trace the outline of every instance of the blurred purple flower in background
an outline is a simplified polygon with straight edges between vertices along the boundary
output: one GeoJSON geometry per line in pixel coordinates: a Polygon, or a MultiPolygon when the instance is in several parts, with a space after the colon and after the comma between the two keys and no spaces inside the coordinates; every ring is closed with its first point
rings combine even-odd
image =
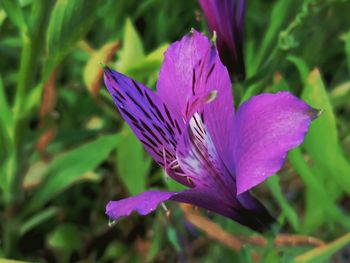
{"type": "Polygon", "coordinates": [[[245,69],[243,55],[243,44],[244,22],[246,0],[199,0],[199,3],[206,17],[209,29],[216,32],[217,36],[217,46],[220,58],[227,68],[233,79],[237,80],[241,80],[245,78],[245,69]]]}
{"type": "Polygon", "coordinates": [[[193,204],[232,219],[255,230],[261,230],[270,225],[274,220],[267,211],[248,191],[275,173],[281,168],[288,150],[300,144],[303,140],[311,120],[317,116],[318,112],[296,97],[286,91],[275,94],[262,94],[254,97],[243,104],[235,115],[230,79],[227,71],[219,59],[216,49],[205,36],[193,31],[169,47],[165,54],[165,58],[160,71],[156,93],[145,86],[109,68],[105,68],[105,83],[119,111],[156,162],[165,169],[166,173],[173,179],[190,188],[179,192],[170,192],[151,190],[123,200],[109,202],[106,208],[107,215],[114,220],[127,216],[135,210],[143,216],[155,210],[159,203],[169,200],[193,204]]]}

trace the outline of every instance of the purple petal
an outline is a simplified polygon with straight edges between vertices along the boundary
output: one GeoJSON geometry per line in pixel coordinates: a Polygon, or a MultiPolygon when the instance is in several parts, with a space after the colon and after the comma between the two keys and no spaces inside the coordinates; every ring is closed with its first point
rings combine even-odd
{"type": "Polygon", "coordinates": [[[181,202],[192,204],[231,219],[254,230],[259,231],[265,230],[271,226],[271,224],[275,222],[274,218],[270,216],[266,209],[255,199],[247,193],[245,194],[244,199],[248,200],[250,206],[246,207],[239,202],[235,197],[231,199],[225,199],[218,189],[209,189],[201,187],[181,191],[180,193],[171,197],[171,200],[181,202]]]}
{"type": "Polygon", "coordinates": [[[157,84],[157,94],[169,105],[170,105],[184,116],[186,116],[186,108],[188,100],[195,94],[210,91],[204,86],[198,85],[199,81],[199,73],[203,59],[209,51],[211,47],[210,43],[207,38],[196,31],[194,31],[184,36],[180,41],[173,42],[164,54],[164,60],[161,67],[157,84]]]}
{"type": "Polygon", "coordinates": [[[162,65],[157,86],[157,93],[163,100],[168,105],[180,112],[183,118],[187,120],[191,117],[196,110],[201,115],[203,120],[206,124],[219,155],[223,158],[226,164],[233,169],[233,165],[230,162],[230,156],[233,150],[232,146],[234,109],[230,78],[226,69],[221,62],[216,49],[210,42],[208,38],[193,30],[192,32],[170,46],[166,52],[164,61],[162,65]],[[203,103],[203,100],[195,100],[211,93],[216,93],[215,99],[210,103],[203,103]]]}
{"type": "Polygon", "coordinates": [[[151,190],[142,193],[138,195],[117,201],[111,201],[107,204],[106,209],[106,213],[112,220],[117,220],[123,217],[129,216],[133,211],[137,211],[140,215],[147,215],[155,210],[159,203],[166,201],[174,195],[178,193],[174,192],[164,192],[157,190],[151,190]]]}
{"type": "Polygon", "coordinates": [[[248,210],[238,203],[235,207],[232,203],[228,203],[219,193],[211,193],[202,188],[195,188],[193,189],[185,190],[178,193],[174,192],[165,192],[157,190],[152,190],[144,192],[138,195],[127,198],[117,201],[110,201],[106,207],[106,214],[113,220],[118,220],[129,215],[134,211],[135,211],[142,215],[146,215],[154,211],[160,203],[170,200],[192,204],[198,206],[234,220],[244,225],[256,230],[262,230],[269,226],[273,221],[272,217],[265,211],[257,201],[253,209],[248,210]]]}
{"type": "Polygon", "coordinates": [[[274,220],[269,214],[263,206],[248,193],[237,197],[236,194],[236,183],[235,178],[227,168],[219,156],[214,145],[207,128],[203,123],[198,113],[196,113],[189,122],[187,132],[184,132],[182,138],[177,147],[177,156],[179,164],[194,188],[181,192],[181,195],[172,196],[172,200],[190,203],[230,218],[244,225],[256,230],[261,230],[271,224],[274,220]]]}
{"type": "Polygon", "coordinates": [[[179,165],[193,185],[192,186],[215,189],[228,199],[235,197],[235,178],[229,171],[219,156],[210,134],[207,128],[203,123],[200,116],[197,112],[190,120],[187,127],[187,132],[184,132],[178,145],[176,154],[179,165]]]}
{"type": "Polygon", "coordinates": [[[217,35],[217,43],[220,57],[224,63],[228,68],[230,73],[233,73],[235,79],[243,79],[245,74],[243,55],[243,50],[242,46],[243,40],[244,22],[245,8],[246,0],[199,0],[200,5],[206,17],[210,31],[216,31],[217,35]]]}
{"type": "Polygon", "coordinates": [[[235,163],[235,172],[237,180],[237,194],[242,193],[261,183],[267,178],[277,172],[283,164],[288,151],[302,143],[311,121],[317,116],[318,111],[312,108],[304,102],[288,92],[282,92],[275,94],[263,94],[253,97],[242,105],[237,112],[234,125],[235,127],[235,139],[233,156],[235,163]]]}
{"type": "MultiPolygon", "coordinates": [[[[176,161],[175,154],[175,150],[183,129],[184,123],[180,115],[169,107],[151,90],[142,84],[135,81],[119,73],[106,68],[104,78],[106,86],[123,118],[127,121],[133,131],[157,163],[168,171],[169,165],[176,161]]],[[[183,184],[188,185],[188,183],[185,179],[181,170],[177,169],[173,169],[168,173],[173,179],[183,184]]]]}

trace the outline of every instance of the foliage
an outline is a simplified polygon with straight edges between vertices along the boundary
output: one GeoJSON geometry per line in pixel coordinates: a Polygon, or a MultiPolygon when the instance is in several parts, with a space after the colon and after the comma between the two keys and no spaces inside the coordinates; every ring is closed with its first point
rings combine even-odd
{"type": "Polygon", "coordinates": [[[67,0],[0,0],[0,7],[0,225],[0,258],[38,262],[74,262],[80,260],[91,262],[249,262],[348,262],[350,254],[350,193],[350,20],[350,0],[300,0],[248,1],[244,42],[247,80],[233,85],[236,106],[259,92],[275,92],[288,89],[316,108],[324,109],[323,115],[314,122],[304,144],[290,153],[283,170],[253,191],[279,220],[274,233],[264,233],[263,245],[242,239],[241,243],[248,243],[237,252],[230,246],[228,240],[234,237],[256,237],[257,234],[227,219],[215,215],[209,218],[221,227],[226,234],[211,233],[198,217],[191,223],[185,210],[172,203],[170,217],[160,210],[148,217],[133,216],[109,227],[104,211],[106,202],[138,193],[150,187],[174,189],[180,187],[169,181],[145,153],[141,145],[120,117],[105,90],[102,80],[102,64],[106,64],[154,88],[164,52],[168,44],[180,38],[192,28],[207,32],[197,1],[148,0],[144,1],[115,0],[99,1],[67,0]],[[308,235],[324,241],[326,245],[314,249],[310,243],[286,243],[282,246],[273,246],[276,232],[293,235],[308,235]]]}

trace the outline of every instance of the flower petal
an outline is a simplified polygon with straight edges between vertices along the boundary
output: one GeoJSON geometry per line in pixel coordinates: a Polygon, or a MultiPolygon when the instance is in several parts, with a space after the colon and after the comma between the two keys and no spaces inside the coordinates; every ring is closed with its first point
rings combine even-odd
{"type": "Polygon", "coordinates": [[[242,45],[243,41],[244,21],[245,9],[246,0],[199,0],[200,5],[206,17],[210,31],[216,31],[217,35],[217,43],[220,57],[228,69],[230,73],[233,73],[233,77],[237,79],[244,79],[245,75],[245,72],[243,56],[243,49],[242,45]]]}
{"type": "Polygon", "coordinates": [[[212,140],[211,135],[202,120],[199,114],[195,113],[188,123],[187,129],[183,134],[177,148],[176,155],[180,166],[187,176],[189,181],[193,183],[193,186],[210,188],[220,190],[221,194],[225,196],[229,199],[235,196],[235,178],[229,171],[221,159],[212,140]]]}
{"type": "Polygon", "coordinates": [[[236,181],[219,156],[214,145],[207,128],[203,123],[198,113],[195,113],[188,124],[187,132],[183,133],[182,138],[177,147],[177,156],[180,167],[185,173],[189,181],[192,185],[192,189],[183,191],[180,195],[172,196],[172,200],[190,203],[230,218],[244,225],[256,230],[262,230],[270,225],[274,220],[263,206],[248,193],[236,197],[236,181]]]}
{"type": "MultiPolygon", "coordinates": [[[[142,84],[135,81],[129,78],[124,75],[106,68],[104,78],[106,86],[123,118],[127,121],[133,131],[157,163],[168,170],[168,166],[175,161],[175,150],[183,129],[184,123],[179,114],[166,105],[154,92],[142,84]]],[[[172,169],[170,176],[175,180],[183,184],[188,185],[188,183],[184,178],[182,171],[178,169],[172,169]]]]}
{"type": "Polygon", "coordinates": [[[202,118],[206,124],[219,154],[223,158],[225,163],[233,169],[232,165],[229,158],[233,150],[232,146],[233,130],[233,121],[234,113],[231,83],[227,70],[221,62],[216,49],[205,36],[194,30],[179,41],[171,45],[166,52],[163,64],[161,68],[157,85],[157,93],[163,100],[166,104],[170,106],[182,115],[184,119],[188,121],[195,111],[196,106],[202,118]],[[202,95],[216,93],[215,99],[209,103],[202,103],[195,104],[194,101],[199,102],[195,98],[202,95]]]}
{"type": "Polygon", "coordinates": [[[203,60],[210,50],[211,49],[211,45],[207,38],[196,31],[194,31],[182,37],[182,39],[171,44],[164,54],[164,60],[161,67],[157,84],[157,94],[169,105],[170,105],[184,116],[186,116],[185,111],[188,100],[197,93],[208,91],[205,85],[198,85],[200,81],[200,74],[206,78],[208,75],[208,65],[204,65],[203,60]],[[204,69],[207,74],[204,74],[204,69]]]}
{"type": "Polygon", "coordinates": [[[254,230],[261,232],[269,228],[275,221],[274,219],[261,204],[248,193],[244,193],[244,197],[238,198],[250,204],[246,207],[234,197],[232,200],[223,199],[221,192],[216,189],[209,189],[201,187],[197,187],[191,189],[185,190],[171,197],[171,200],[181,202],[192,204],[231,219],[254,230]]]}
{"type": "Polygon", "coordinates": [[[137,211],[140,215],[146,215],[150,213],[155,210],[159,203],[163,202],[167,200],[177,193],[175,192],[164,192],[157,190],[151,190],[142,193],[138,195],[117,201],[111,201],[107,204],[106,209],[106,214],[113,220],[117,220],[123,217],[129,216],[133,211],[137,211]]]}
{"type": "Polygon", "coordinates": [[[277,172],[283,164],[288,151],[302,143],[311,121],[317,116],[318,111],[312,108],[304,102],[288,92],[282,92],[275,94],[263,94],[253,97],[242,105],[239,109],[236,115],[234,125],[235,129],[233,158],[235,162],[235,172],[237,180],[237,194],[240,194],[263,182],[266,178],[277,172]]]}
{"type": "Polygon", "coordinates": [[[247,209],[242,206],[230,204],[222,200],[220,193],[208,193],[207,189],[201,188],[195,188],[177,192],[168,192],[156,190],[152,190],[144,192],[138,195],[127,198],[117,201],[110,201],[106,207],[106,213],[110,219],[117,220],[130,215],[134,210],[141,215],[146,215],[154,211],[160,203],[170,200],[180,202],[188,203],[211,211],[234,220],[246,226],[258,231],[261,231],[269,227],[274,220],[258,202],[255,203],[254,209],[247,209]]]}

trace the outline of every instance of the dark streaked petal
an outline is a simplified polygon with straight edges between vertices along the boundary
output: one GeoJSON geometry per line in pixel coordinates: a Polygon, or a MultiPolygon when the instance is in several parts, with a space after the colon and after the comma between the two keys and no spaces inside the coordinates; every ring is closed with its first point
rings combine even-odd
{"type": "Polygon", "coordinates": [[[198,113],[195,113],[188,123],[187,132],[183,133],[182,138],[177,147],[177,156],[180,167],[185,173],[191,183],[193,188],[187,191],[183,191],[180,195],[173,196],[172,200],[191,203],[234,220],[244,225],[256,230],[262,230],[270,225],[274,220],[263,206],[248,193],[236,197],[236,186],[235,177],[231,174],[218,154],[207,127],[203,123],[198,113]]]}
{"type": "Polygon", "coordinates": [[[235,178],[230,173],[221,159],[212,140],[211,135],[206,127],[203,123],[199,114],[195,113],[189,122],[186,131],[188,132],[184,132],[178,145],[176,155],[180,166],[194,186],[203,187],[219,190],[223,196],[228,198],[235,197],[235,178]]]}
{"type": "Polygon", "coordinates": [[[206,17],[210,31],[216,31],[217,35],[217,43],[220,57],[228,69],[235,79],[242,79],[245,77],[245,73],[243,55],[243,45],[244,20],[246,0],[199,0],[200,5],[206,17]]]}
{"type": "Polygon", "coordinates": [[[184,178],[182,171],[176,168],[169,170],[169,166],[176,164],[176,146],[182,132],[184,123],[179,114],[166,105],[154,92],[142,84],[135,81],[124,75],[106,68],[104,78],[106,86],[123,118],[127,121],[133,131],[157,163],[163,167],[173,179],[183,184],[188,185],[188,183],[184,178]]]}
{"type": "Polygon", "coordinates": [[[223,158],[228,167],[232,167],[229,156],[232,152],[233,124],[234,110],[231,83],[227,70],[221,62],[216,49],[210,42],[208,38],[193,30],[192,32],[170,46],[166,52],[159,76],[157,87],[157,93],[164,101],[168,105],[175,109],[187,120],[197,111],[201,114],[202,118],[206,124],[219,155],[223,158]],[[212,102],[208,103],[205,100],[197,99],[215,92],[216,96],[212,102]]]}
{"type": "Polygon", "coordinates": [[[185,112],[186,110],[186,105],[189,99],[196,94],[208,91],[205,86],[198,85],[199,77],[199,71],[201,67],[203,59],[210,49],[210,43],[206,37],[195,31],[192,32],[184,36],[180,41],[177,41],[170,45],[166,52],[164,54],[164,60],[161,67],[157,84],[157,94],[169,105],[170,105],[184,116],[186,116],[185,112]]]}
{"type": "Polygon", "coordinates": [[[302,143],[311,121],[317,116],[318,111],[312,108],[304,102],[288,92],[281,92],[276,94],[262,94],[254,97],[243,104],[239,109],[236,115],[234,124],[235,130],[235,139],[233,156],[235,163],[235,171],[237,182],[237,194],[242,193],[261,183],[268,177],[277,172],[283,164],[288,151],[302,143]]]}

